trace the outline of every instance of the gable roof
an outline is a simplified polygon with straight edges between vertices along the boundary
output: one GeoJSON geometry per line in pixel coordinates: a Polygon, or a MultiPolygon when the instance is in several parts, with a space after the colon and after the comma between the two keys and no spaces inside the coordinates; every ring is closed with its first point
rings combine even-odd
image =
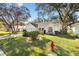
{"type": "Polygon", "coordinates": [[[29,25],[35,28],[39,27],[38,26],[37,24],[32,23],[28,23],[27,22],[26,27],[29,25]]]}
{"type": "Polygon", "coordinates": [[[54,18],[52,19],[46,19],[42,20],[44,19],[38,19],[40,20],[37,19],[32,22],[33,23],[45,22],[52,22],[57,21],[57,22],[61,20],[58,18],[54,18]]]}
{"type": "Polygon", "coordinates": [[[34,23],[31,23],[33,26],[38,27],[38,24],[34,23]]]}

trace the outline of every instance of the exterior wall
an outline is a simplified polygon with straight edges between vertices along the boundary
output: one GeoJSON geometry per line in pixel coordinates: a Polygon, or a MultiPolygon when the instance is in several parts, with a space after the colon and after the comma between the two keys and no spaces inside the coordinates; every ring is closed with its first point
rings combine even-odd
{"type": "Polygon", "coordinates": [[[75,33],[78,34],[79,34],[79,27],[76,27],[76,29],[75,33]]]}
{"type": "Polygon", "coordinates": [[[38,29],[34,26],[31,24],[27,24],[26,27],[26,29],[28,32],[33,31],[38,31],[38,29]]]}
{"type": "MultiPolygon", "coordinates": [[[[19,31],[23,31],[23,29],[26,29],[26,26],[18,26],[19,31]]],[[[15,30],[17,30],[17,26],[15,26],[15,30]]]]}
{"type": "Polygon", "coordinates": [[[45,29],[47,34],[50,26],[51,28],[52,26],[52,33],[54,34],[55,31],[60,31],[61,30],[61,26],[60,22],[40,22],[42,23],[37,23],[38,25],[38,30],[40,28],[44,28],[44,31],[45,29]]]}
{"type": "Polygon", "coordinates": [[[72,25],[72,30],[75,34],[79,34],[79,23],[75,23],[77,24],[72,25]]]}
{"type": "MultiPolygon", "coordinates": [[[[35,24],[38,24],[38,27],[35,27],[35,26],[31,24],[27,24],[26,27],[25,27],[28,32],[33,31],[37,31],[41,28],[42,28],[47,32],[45,33],[49,33],[48,30],[49,32],[49,27],[52,27],[52,32],[54,35],[55,31],[60,31],[62,28],[62,26],[60,22],[58,21],[59,22],[55,21],[54,21],[52,22],[40,22],[35,24]]],[[[68,27],[68,33],[71,29],[75,34],[79,34],[79,23],[76,23],[72,25],[70,29],[70,27],[68,27]]]]}

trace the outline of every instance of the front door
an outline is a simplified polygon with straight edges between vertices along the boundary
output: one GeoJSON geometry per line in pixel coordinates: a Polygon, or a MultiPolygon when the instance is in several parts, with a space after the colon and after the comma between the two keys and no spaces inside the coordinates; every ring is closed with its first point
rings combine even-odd
{"type": "Polygon", "coordinates": [[[52,27],[49,27],[48,29],[48,33],[52,34],[53,30],[52,27]]]}

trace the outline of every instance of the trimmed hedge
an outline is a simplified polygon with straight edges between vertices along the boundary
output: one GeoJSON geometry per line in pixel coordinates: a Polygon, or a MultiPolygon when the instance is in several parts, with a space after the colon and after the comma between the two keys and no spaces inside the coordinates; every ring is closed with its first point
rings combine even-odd
{"type": "Polygon", "coordinates": [[[34,31],[28,32],[25,30],[23,32],[23,36],[26,37],[31,37],[32,39],[36,39],[37,35],[38,37],[39,32],[38,31],[34,31]]]}
{"type": "Polygon", "coordinates": [[[23,30],[23,35],[24,37],[28,36],[28,34],[26,30],[23,30]]]}
{"type": "Polygon", "coordinates": [[[79,34],[78,35],[77,33],[76,38],[79,38],[79,34]]]}

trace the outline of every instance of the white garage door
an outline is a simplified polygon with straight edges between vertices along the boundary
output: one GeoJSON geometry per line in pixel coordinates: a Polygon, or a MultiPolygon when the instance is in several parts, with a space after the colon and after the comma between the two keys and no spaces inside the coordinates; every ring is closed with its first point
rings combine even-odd
{"type": "Polygon", "coordinates": [[[75,30],[77,31],[75,31],[77,35],[78,33],[79,35],[79,27],[75,27],[77,28],[75,30]]]}

